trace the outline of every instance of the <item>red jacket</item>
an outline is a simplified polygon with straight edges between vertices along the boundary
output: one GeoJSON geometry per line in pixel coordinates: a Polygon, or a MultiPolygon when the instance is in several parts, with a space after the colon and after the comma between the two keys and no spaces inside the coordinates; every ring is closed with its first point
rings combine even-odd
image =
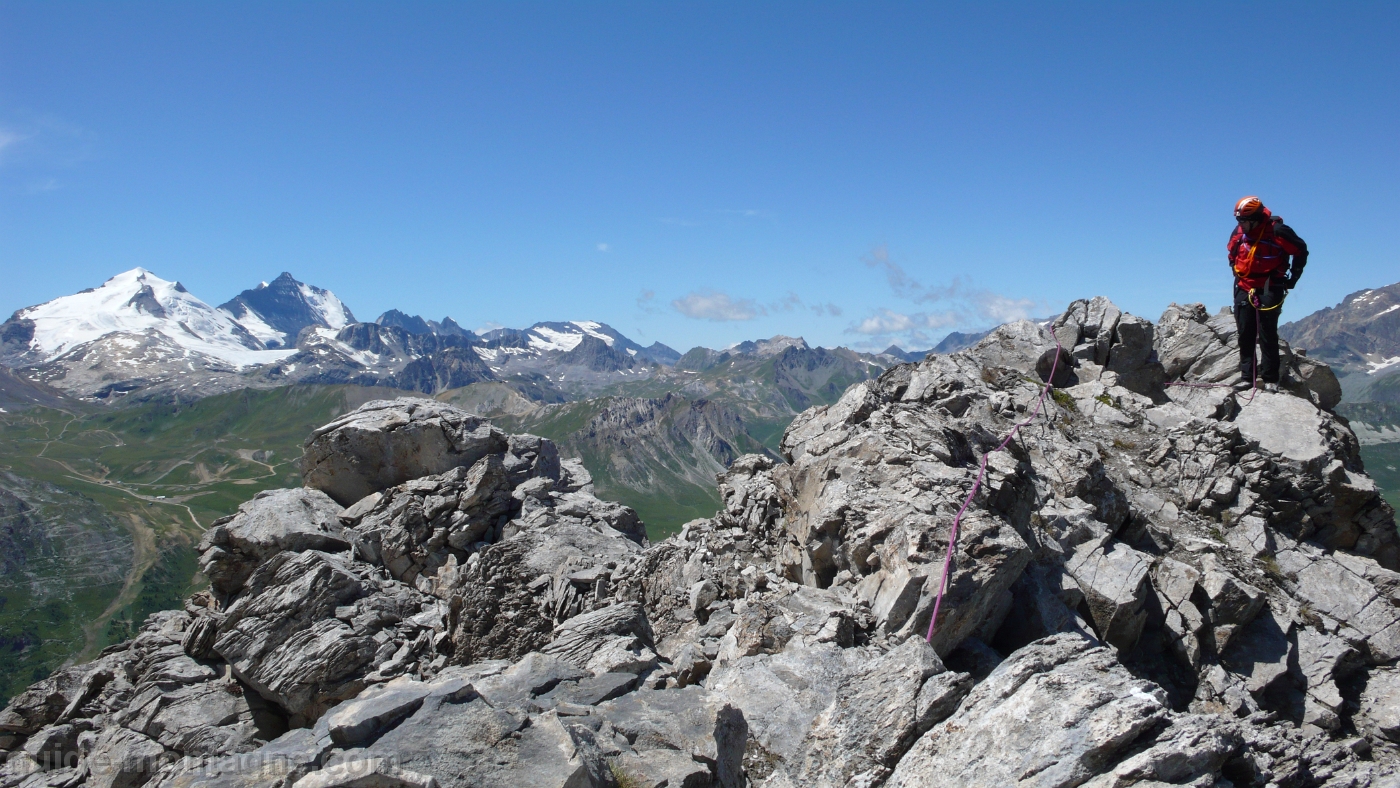
{"type": "Polygon", "coordinates": [[[1236,225],[1227,245],[1230,264],[1238,286],[1244,289],[1262,289],[1270,283],[1282,284],[1289,272],[1290,254],[1296,259],[1295,274],[1300,274],[1307,255],[1307,246],[1279,217],[1273,217],[1268,208],[1262,208],[1264,220],[1248,234],[1236,225]]]}

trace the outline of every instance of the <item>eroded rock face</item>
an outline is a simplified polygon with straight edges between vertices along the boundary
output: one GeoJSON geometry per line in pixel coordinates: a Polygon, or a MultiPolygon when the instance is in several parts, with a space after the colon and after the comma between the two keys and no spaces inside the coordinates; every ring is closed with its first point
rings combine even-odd
{"type": "Polygon", "coordinates": [[[954,715],[925,734],[898,765],[887,784],[894,786],[921,786],[941,783],[968,786],[999,786],[1025,784],[1027,776],[1035,776],[1029,784],[1073,787],[1104,771],[1140,736],[1170,716],[1165,693],[1150,682],[1137,679],[1121,666],[1109,650],[1073,633],[1053,636],[1018,651],[975,688],[954,715]]]}
{"type": "Polygon", "coordinates": [[[441,473],[460,466],[470,466],[486,455],[502,453],[506,448],[505,435],[484,420],[453,407],[430,400],[406,399],[373,401],[317,430],[307,439],[302,468],[306,486],[323,491],[343,505],[349,505],[370,494],[419,477],[441,473]]]}
{"type": "Polygon", "coordinates": [[[137,638],[36,684],[0,713],[1,786],[60,786],[663,786],[1389,786],[1399,777],[1396,661],[1400,659],[1400,549],[1392,512],[1363,471],[1352,432],[1330,413],[1326,366],[1290,357],[1294,386],[1277,395],[1165,386],[1169,381],[1228,382],[1236,375],[1233,319],[1175,305],[1154,325],[1101,298],[1076,302],[1051,324],[1009,323],[969,350],[897,367],[798,417],[783,438],[784,458],[740,456],[720,478],[721,511],[652,546],[634,511],[594,497],[588,472],[539,437],[507,434],[458,409],[417,399],[373,403],[317,431],[307,443],[306,488],[263,494],[211,529],[200,548],[211,589],[147,621],[137,638]],[[946,578],[942,569],[955,515],[967,500],[946,578]],[[945,589],[931,641],[925,642],[939,589],[945,589]],[[1040,400],[1055,358],[1057,391],[1040,400]],[[1002,452],[993,451],[1019,422],[1027,422],[1002,452]]]}

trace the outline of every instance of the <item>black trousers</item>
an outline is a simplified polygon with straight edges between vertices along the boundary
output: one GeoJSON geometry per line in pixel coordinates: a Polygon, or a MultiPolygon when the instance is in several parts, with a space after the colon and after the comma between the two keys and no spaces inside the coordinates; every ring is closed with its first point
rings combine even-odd
{"type": "Polygon", "coordinates": [[[1258,311],[1251,302],[1247,291],[1237,285],[1234,289],[1234,310],[1239,336],[1240,370],[1245,379],[1253,379],[1256,359],[1258,363],[1258,380],[1262,383],[1277,383],[1279,379],[1279,349],[1277,328],[1286,291],[1280,287],[1270,287],[1255,291],[1259,306],[1258,311]],[[1258,345],[1257,354],[1255,349],[1256,341],[1258,345]]]}

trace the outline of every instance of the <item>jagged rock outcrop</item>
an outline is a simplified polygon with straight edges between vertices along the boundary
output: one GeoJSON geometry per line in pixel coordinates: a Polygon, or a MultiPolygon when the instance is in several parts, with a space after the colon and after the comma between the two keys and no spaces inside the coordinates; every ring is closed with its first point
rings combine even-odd
{"type": "Polygon", "coordinates": [[[1023,321],[998,328],[973,348],[897,367],[798,417],[783,438],[783,458],[739,457],[719,479],[721,511],[652,546],[634,511],[593,497],[587,471],[535,436],[506,434],[470,414],[422,399],[374,402],[316,431],[306,444],[306,488],[262,494],[210,530],[200,548],[211,589],[147,621],[138,637],[33,685],[0,714],[1,786],[717,786],[1395,786],[1399,777],[1400,544],[1392,512],[1363,471],[1354,434],[1329,411],[1325,367],[1289,360],[1294,383],[1280,394],[1169,386],[1173,382],[1232,382],[1233,324],[1196,306],[1173,306],[1156,325],[1097,300],[1076,302],[1048,327],[1023,321]],[[946,576],[943,567],[954,518],[971,492],[946,576]],[[925,641],[940,588],[945,589],[931,640],[925,641]],[[1052,366],[1059,387],[1041,399],[1052,366]]]}

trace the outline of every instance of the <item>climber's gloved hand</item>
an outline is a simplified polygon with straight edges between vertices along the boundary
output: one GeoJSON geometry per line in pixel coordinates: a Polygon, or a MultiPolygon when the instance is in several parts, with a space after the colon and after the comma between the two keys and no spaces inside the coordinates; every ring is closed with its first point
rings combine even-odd
{"type": "Polygon", "coordinates": [[[1291,290],[1295,288],[1298,282],[1299,277],[1293,276],[1285,280],[1284,286],[1284,290],[1291,290]]]}

